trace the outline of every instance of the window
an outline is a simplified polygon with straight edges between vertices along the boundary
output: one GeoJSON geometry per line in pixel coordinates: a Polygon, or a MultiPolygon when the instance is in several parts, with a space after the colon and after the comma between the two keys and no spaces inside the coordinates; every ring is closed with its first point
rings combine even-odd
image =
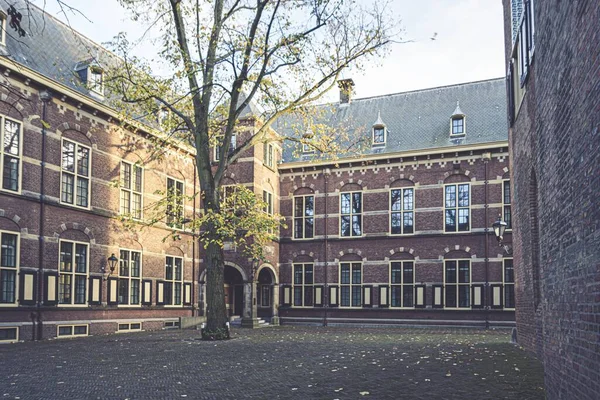
{"type": "MultiPolygon", "coordinates": [[[[0,44],[4,45],[6,43],[5,39],[6,23],[6,15],[2,12],[0,12],[0,44]]],[[[1,338],[0,340],[1,342],[1,338]]]]}
{"type": "Polygon", "coordinates": [[[470,298],[471,286],[471,275],[470,260],[445,260],[445,267],[444,279],[445,291],[445,308],[470,308],[471,304],[470,298]]]}
{"type": "Polygon", "coordinates": [[[505,179],[502,183],[503,187],[503,221],[507,223],[506,230],[512,230],[511,205],[511,196],[510,181],[505,179]]]}
{"type": "Polygon", "coordinates": [[[304,196],[294,196],[294,239],[308,239],[314,237],[314,195],[308,195],[304,196]]]}
{"type": "Polygon", "coordinates": [[[294,283],[293,288],[294,302],[294,306],[301,307],[311,307],[314,305],[313,294],[314,277],[313,264],[294,264],[294,283]]]}
{"type": "Polygon", "coordinates": [[[164,297],[165,304],[172,305],[182,305],[183,268],[183,259],[179,257],[166,256],[165,274],[164,297]]]}
{"type": "Polygon", "coordinates": [[[391,234],[410,234],[414,233],[414,188],[406,188],[404,189],[395,189],[391,190],[391,215],[390,213],[391,221],[391,234]]]}
{"type": "Polygon", "coordinates": [[[0,117],[2,125],[0,135],[1,142],[0,151],[1,163],[0,167],[2,174],[2,189],[18,192],[20,189],[19,181],[21,165],[21,124],[17,122],[4,117],[0,117]]]}
{"type": "Polygon", "coordinates": [[[263,190],[263,200],[266,204],[264,209],[262,210],[265,212],[270,215],[274,215],[273,200],[273,196],[270,192],[263,190]]]}
{"type": "Polygon", "coordinates": [[[96,67],[89,67],[87,85],[90,90],[99,94],[103,94],[103,72],[100,68],[96,67]]]}
{"type": "Polygon", "coordinates": [[[267,167],[273,168],[274,162],[274,151],[273,144],[269,143],[265,143],[263,147],[263,161],[264,165],[269,166],[267,167]]]}
{"type": "Polygon", "coordinates": [[[340,307],[360,307],[362,304],[362,263],[340,263],[340,307]]]}
{"type": "Polygon", "coordinates": [[[346,193],[341,193],[340,198],[340,209],[341,219],[340,217],[341,228],[340,232],[342,237],[361,236],[362,234],[362,192],[348,192],[346,193]]]}
{"type": "Polygon", "coordinates": [[[1,245],[0,254],[0,303],[5,304],[16,304],[16,287],[18,268],[19,264],[18,249],[19,238],[17,234],[14,234],[0,231],[0,241],[1,245]]]}
{"type": "Polygon", "coordinates": [[[414,261],[399,261],[390,263],[391,302],[390,307],[396,307],[410,308],[414,307],[414,261]]]}
{"type": "Polygon", "coordinates": [[[515,309],[515,282],[513,262],[513,258],[508,258],[503,260],[503,264],[504,269],[503,273],[504,295],[504,308],[509,309],[515,309]]]}
{"type": "Polygon", "coordinates": [[[465,120],[464,117],[460,116],[462,117],[456,117],[452,118],[451,123],[452,121],[452,132],[451,130],[452,135],[461,135],[465,133],[465,123],[464,125],[465,120]]]}
{"type": "Polygon", "coordinates": [[[0,327],[0,343],[4,342],[5,343],[9,343],[18,341],[18,327],[0,327]]]}
{"type": "Polygon", "coordinates": [[[86,293],[87,288],[88,266],[88,244],[68,241],[60,241],[59,290],[59,303],[69,305],[79,305],[88,303],[86,293]]]}
{"type": "Polygon", "coordinates": [[[118,323],[118,327],[117,332],[137,331],[141,331],[142,327],[142,324],[138,322],[139,323],[118,323]]]}
{"type": "Polygon", "coordinates": [[[120,250],[118,293],[118,303],[122,305],[140,305],[141,270],[141,253],[136,251],[120,250]]]}
{"type": "Polygon", "coordinates": [[[57,337],[66,337],[87,336],[88,334],[88,325],[57,325],[57,337]]]}
{"type": "Polygon", "coordinates": [[[372,144],[374,146],[380,145],[384,145],[386,141],[386,134],[385,136],[386,131],[385,127],[381,126],[375,126],[377,127],[373,127],[373,131],[372,144]]]}
{"type": "Polygon", "coordinates": [[[141,219],[142,215],[142,168],[136,165],[125,162],[121,162],[121,181],[120,204],[120,211],[122,215],[129,215],[135,219],[141,219]]]}
{"type": "Polygon", "coordinates": [[[271,286],[266,284],[262,285],[260,285],[260,288],[258,292],[258,298],[259,296],[258,303],[259,307],[270,307],[271,291],[271,286]]]}
{"type": "Polygon", "coordinates": [[[184,204],[184,185],[181,181],[168,177],[167,180],[167,225],[174,228],[180,229],[182,228],[182,224],[184,204]]]}
{"type": "Polygon", "coordinates": [[[63,140],[62,145],[62,162],[61,185],[61,202],[87,208],[89,207],[89,193],[90,187],[89,183],[90,173],[90,149],[82,145],[67,140],[63,140]]]}
{"type": "Polygon", "coordinates": [[[180,325],[179,321],[165,321],[164,324],[164,328],[167,329],[177,329],[181,326],[180,325]]]}
{"type": "Polygon", "coordinates": [[[529,68],[532,62],[535,48],[535,25],[534,0],[525,0],[523,12],[519,26],[517,38],[515,44],[515,50],[513,54],[514,58],[517,58],[520,86],[523,87],[525,85],[528,75],[529,68]]]}
{"type": "Polygon", "coordinates": [[[306,154],[314,153],[314,149],[311,145],[307,143],[303,143],[302,146],[302,151],[305,155],[306,154]]]}
{"type": "MultiPolygon", "coordinates": [[[[228,152],[229,156],[231,156],[235,150],[237,145],[237,138],[235,134],[232,134],[231,138],[230,145],[228,152]]],[[[216,161],[220,161],[221,145],[216,145],[214,148],[214,160],[216,161]]],[[[222,140],[223,138],[222,137],[218,140],[222,140]]]]}
{"type": "Polygon", "coordinates": [[[445,232],[470,231],[470,184],[453,184],[445,186],[445,210],[445,232]]]}

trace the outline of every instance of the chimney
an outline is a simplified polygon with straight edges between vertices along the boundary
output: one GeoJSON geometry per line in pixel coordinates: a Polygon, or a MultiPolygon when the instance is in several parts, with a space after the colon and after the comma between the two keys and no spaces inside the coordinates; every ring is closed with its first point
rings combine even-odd
{"type": "Polygon", "coordinates": [[[355,85],[353,80],[351,79],[342,79],[342,80],[337,81],[340,92],[340,104],[346,104],[350,103],[353,92],[353,89],[355,85]]]}

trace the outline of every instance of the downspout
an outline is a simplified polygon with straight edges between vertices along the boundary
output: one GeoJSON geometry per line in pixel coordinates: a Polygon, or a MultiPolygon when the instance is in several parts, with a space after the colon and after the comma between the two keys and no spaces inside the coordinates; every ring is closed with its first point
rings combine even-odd
{"type": "Polygon", "coordinates": [[[324,220],[324,242],[325,250],[324,248],[325,266],[325,274],[324,291],[323,298],[325,311],[324,314],[323,326],[327,326],[328,324],[329,291],[328,282],[328,264],[329,266],[328,257],[328,180],[330,173],[329,167],[324,170],[324,190],[325,194],[324,205],[325,209],[324,220]]]}
{"type": "MultiPolygon", "coordinates": [[[[196,198],[194,198],[193,207],[193,215],[192,219],[194,223],[192,235],[193,240],[192,249],[192,282],[191,293],[192,305],[191,316],[194,317],[196,316],[196,311],[198,307],[198,302],[195,297],[196,289],[199,279],[196,278],[196,242],[198,238],[196,234],[196,228],[195,224],[196,214],[196,198]]],[[[194,185],[193,183],[194,191],[195,197],[197,193],[197,175],[196,166],[194,162],[194,185]]]]}
{"type": "Polygon", "coordinates": [[[39,206],[40,206],[38,232],[39,241],[38,252],[38,279],[37,283],[38,287],[37,293],[36,312],[37,323],[33,320],[33,340],[41,340],[43,336],[42,313],[41,308],[43,300],[43,290],[44,286],[43,281],[43,265],[45,245],[45,239],[44,235],[45,229],[44,225],[45,219],[45,183],[46,151],[46,138],[47,134],[46,129],[47,105],[52,99],[52,95],[49,90],[45,89],[39,92],[39,97],[42,102],[42,127],[41,166],[39,206]]]}
{"type": "Polygon", "coordinates": [[[489,282],[489,241],[488,235],[489,231],[488,222],[488,213],[489,209],[488,194],[488,188],[489,184],[488,175],[488,163],[491,158],[491,153],[484,153],[482,157],[484,164],[484,203],[485,201],[484,209],[485,233],[484,237],[485,265],[485,299],[486,303],[485,310],[485,328],[489,330],[489,313],[490,307],[489,303],[490,299],[489,282]]]}

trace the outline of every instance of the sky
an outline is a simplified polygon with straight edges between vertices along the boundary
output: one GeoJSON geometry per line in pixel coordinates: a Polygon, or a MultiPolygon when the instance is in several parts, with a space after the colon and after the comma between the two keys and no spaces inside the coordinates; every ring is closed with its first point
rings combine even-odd
{"type": "MultiPolygon", "coordinates": [[[[343,78],[352,78],[355,83],[355,97],[360,98],[500,77],[504,75],[503,13],[501,0],[391,0],[389,12],[404,30],[400,40],[405,42],[392,44],[389,55],[361,71],[346,71],[343,78]]],[[[72,27],[94,41],[101,44],[111,40],[119,32],[127,32],[130,39],[139,38],[145,30],[142,25],[132,22],[116,0],[62,0],[82,12],[85,16],[68,13],[69,22],[72,27]]],[[[56,17],[64,21],[66,16],[59,14],[60,9],[56,0],[34,0],[35,3],[56,17]]],[[[152,47],[148,45],[139,49],[139,55],[152,57],[152,47]]]]}

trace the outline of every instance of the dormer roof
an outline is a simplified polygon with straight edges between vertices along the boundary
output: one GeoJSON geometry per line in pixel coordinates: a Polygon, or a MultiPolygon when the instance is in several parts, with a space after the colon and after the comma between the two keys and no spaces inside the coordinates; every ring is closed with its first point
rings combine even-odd
{"type": "Polygon", "coordinates": [[[461,110],[460,105],[458,100],[457,99],[456,106],[456,107],[452,115],[451,114],[451,118],[458,117],[464,117],[465,115],[463,111],[461,110]]]}

